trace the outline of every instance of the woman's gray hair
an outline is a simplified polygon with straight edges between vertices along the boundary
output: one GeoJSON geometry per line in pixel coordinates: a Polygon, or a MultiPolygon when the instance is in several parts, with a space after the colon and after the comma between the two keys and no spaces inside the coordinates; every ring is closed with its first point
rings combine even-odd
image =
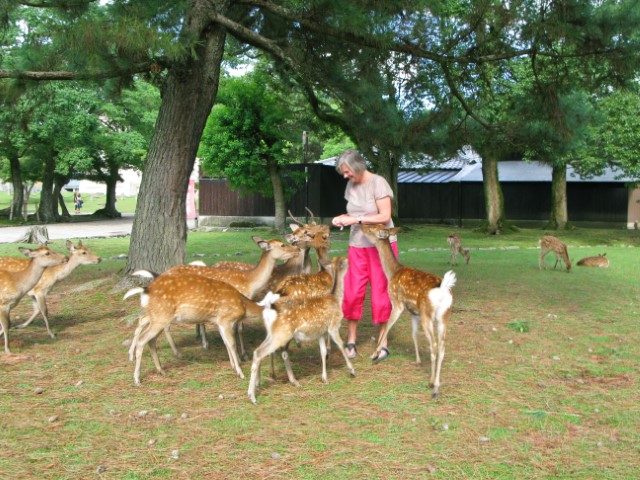
{"type": "Polygon", "coordinates": [[[366,162],[364,158],[361,153],[354,149],[348,149],[341,154],[336,161],[336,171],[342,175],[341,166],[346,165],[354,174],[358,174],[364,172],[367,168],[366,162]]]}

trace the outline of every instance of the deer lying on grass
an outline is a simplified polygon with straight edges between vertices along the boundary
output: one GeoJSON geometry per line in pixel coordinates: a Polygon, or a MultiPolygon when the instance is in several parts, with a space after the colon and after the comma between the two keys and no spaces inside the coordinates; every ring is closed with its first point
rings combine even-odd
{"type": "MultiPolygon", "coordinates": [[[[30,318],[25,322],[16,326],[18,329],[27,327],[41,312],[48,333],[51,338],[55,340],[55,334],[51,331],[48,320],[48,310],[46,302],[46,297],[57,282],[64,279],[80,265],[99,264],[102,258],[92,253],[89,249],[83,246],[81,240],[75,248],[72,241],[67,241],[66,246],[70,253],[66,263],[46,268],[37,284],[26,293],[32,298],[33,306],[33,312],[30,318]]],[[[25,269],[27,267],[30,260],[25,258],[11,257],[0,257],[0,270],[12,271],[13,272],[25,269]]]]}
{"type": "Polygon", "coordinates": [[[549,252],[553,252],[556,258],[556,261],[554,265],[554,269],[556,268],[559,262],[565,264],[567,272],[569,274],[571,267],[571,262],[569,258],[566,245],[559,239],[553,236],[545,235],[539,241],[539,245],[541,249],[539,257],[539,269],[546,269],[546,262],[544,262],[544,258],[549,252]]]}
{"type": "Polygon", "coordinates": [[[156,345],[157,336],[173,323],[188,325],[208,324],[217,326],[228,353],[231,366],[239,378],[244,378],[236,351],[234,333],[235,325],[249,315],[259,316],[263,311],[258,305],[241,294],[232,286],[224,282],[189,272],[178,274],[164,274],[159,276],[145,288],[135,288],[128,291],[124,298],[140,293],[142,304],[145,310],[135,334],[130,354],[134,351],[136,362],[134,372],[134,384],[140,386],[140,376],[141,360],[144,346],[148,344],[156,369],[160,374],[164,374],[157,352],[156,345]]]}
{"type": "Polygon", "coordinates": [[[19,302],[23,296],[37,284],[46,268],[62,264],[68,261],[66,257],[51,250],[45,246],[34,249],[20,248],[19,251],[25,255],[31,257],[25,269],[14,272],[4,270],[0,270],[0,323],[4,337],[4,341],[5,353],[10,354],[9,343],[10,312],[19,302]]]}
{"type": "Polygon", "coordinates": [[[461,238],[453,231],[447,238],[448,243],[450,248],[451,258],[450,263],[453,265],[457,265],[457,257],[460,253],[464,258],[467,265],[470,259],[470,255],[469,250],[462,247],[461,242],[461,238]]]}
{"type": "Polygon", "coordinates": [[[606,257],[606,253],[595,256],[585,257],[577,262],[577,266],[597,267],[606,268],[610,266],[609,260],[606,257]]]}
{"type": "Polygon", "coordinates": [[[327,350],[325,336],[327,332],[344,357],[348,369],[351,375],[355,377],[355,371],[346,354],[339,330],[342,319],[342,303],[344,288],[344,278],[349,263],[345,257],[339,261],[339,267],[335,274],[335,278],[330,294],[311,298],[294,299],[288,300],[280,299],[279,295],[269,292],[261,303],[265,308],[263,316],[268,336],[254,352],[248,392],[249,399],[256,404],[256,391],[260,382],[260,365],[263,358],[275,352],[278,348],[283,348],[282,355],[290,382],[295,385],[300,386],[291,369],[287,348],[291,340],[305,341],[314,340],[319,341],[322,363],[322,381],[327,384],[326,360],[327,350]]]}
{"type": "Polygon", "coordinates": [[[447,326],[451,313],[453,299],[451,291],[457,281],[453,270],[445,273],[444,278],[412,268],[401,265],[395,258],[388,237],[398,234],[399,228],[389,228],[379,224],[376,225],[363,225],[362,230],[368,240],[375,245],[379,253],[383,269],[388,279],[388,289],[392,307],[392,311],[380,338],[373,358],[376,359],[384,345],[389,332],[404,310],[408,311],[412,318],[412,334],[416,355],[416,363],[421,364],[418,345],[419,322],[421,323],[430,346],[431,366],[430,383],[433,387],[433,398],[438,398],[441,368],[445,353],[445,341],[447,326]]]}

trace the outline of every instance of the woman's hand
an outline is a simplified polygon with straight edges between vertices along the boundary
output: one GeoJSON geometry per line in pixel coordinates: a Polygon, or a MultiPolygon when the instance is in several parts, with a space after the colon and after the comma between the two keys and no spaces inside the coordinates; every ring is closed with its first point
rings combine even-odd
{"type": "Polygon", "coordinates": [[[332,223],[334,226],[342,228],[346,226],[350,226],[354,224],[359,223],[358,222],[357,218],[347,214],[344,214],[333,218],[332,223]]]}

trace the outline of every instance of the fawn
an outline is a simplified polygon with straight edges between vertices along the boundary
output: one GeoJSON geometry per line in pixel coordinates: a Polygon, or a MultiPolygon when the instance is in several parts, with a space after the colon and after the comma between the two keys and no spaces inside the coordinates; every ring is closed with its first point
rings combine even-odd
{"type": "MultiPolygon", "coordinates": [[[[51,331],[48,320],[48,310],[46,302],[46,297],[57,282],[65,278],[80,265],[98,264],[102,259],[94,254],[79,241],[77,246],[74,246],[72,241],[67,241],[66,246],[70,253],[65,263],[45,269],[39,281],[27,294],[32,297],[33,307],[33,312],[31,316],[27,321],[16,326],[18,329],[27,327],[41,312],[48,333],[51,338],[55,340],[55,334],[51,331]]],[[[25,269],[29,263],[29,259],[13,257],[0,257],[0,270],[17,271],[25,269]]]]}
{"type": "Polygon", "coordinates": [[[606,257],[606,253],[595,256],[585,257],[577,262],[577,266],[598,267],[606,268],[610,266],[609,260],[606,257]]]}
{"type": "Polygon", "coordinates": [[[36,249],[19,248],[19,251],[30,258],[27,266],[22,270],[13,272],[4,270],[0,270],[0,322],[4,336],[4,341],[5,353],[10,354],[9,343],[10,312],[19,302],[23,296],[37,284],[47,267],[53,267],[67,262],[67,257],[50,250],[47,246],[42,246],[36,249]]]}
{"type": "Polygon", "coordinates": [[[539,257],[539,269],[546,269],[546,262],[544,262],[544,258],[549,252],[553,252],[556,258],[556,261],[554,265],[554,270],[558,264],[564,262],[566,267],[567,273],[569,273],[572,265],[568,255],[567,247],[562,241],[555,237],[550,235],[544,235],[539,241],[539,245],[541,249],[539,257]]]}
{"type": "Polygon", "coordinates": [[[430,346],[431,368],[430,383],[433,387],[432,398],[437,398],[439,394],[440,374],[445,352],[445,341],[447,326],[451,313],[453,298],[451,291],[457,281],[453,271],[448,271],[443,278],[436,275],[401,265],[395,257],[390,244],[389,237],[398,233],[399,228],[390,228],[380,224],[362,225],[362,230],[367,238],[378,249],[383,269],[389,282],[388,287],[389,295],[392,305],[392,312],[378,343],[374,356],[374,360],[379,354],[390,330],[405,309],[412,317],[412,335],[416,356],[416,363],[421,364],[418,345],[418,338],[419,323],[421,323],[430,346]]]}
{"type": "Polygon", "coordinates": [[[457,265],[457,257],[460,253],[464,258],[467,265],[470,259],[470,255],[469,250],[462,247],[461,242],[461,238],[453,231],[447,238],[448,243],[450,248],[451,258],[450,264],[457,265]]]}
{"type": "Polygon", "coordinates": [[[268,336],[254,352],[248,394],[252,403],[256,403],[256,390],[260,382],[260,365],[263,358],[275,352],[278,348],[283,348],[282,355],[290,382],[295,385],[299,386],[291,368],[287,348],[291,340],[303,341],[316,339],[319,343],[322,362],[322,381],[327,384],[326,360],[327,350],[325,336],[327,332],[344,357],[347,367],[351,375],[355,377],[355,371],[346,354],[339,330],[342,319],[342,302],[344,290],[344,279],[348,266],[348,261],[343,256],[338,263],[338,268],[335,273],[331,293],[325,295],[308,298],[281,299],[279,295],[269,292],[259,304],[265,307],[263,317],[268,336]]]}

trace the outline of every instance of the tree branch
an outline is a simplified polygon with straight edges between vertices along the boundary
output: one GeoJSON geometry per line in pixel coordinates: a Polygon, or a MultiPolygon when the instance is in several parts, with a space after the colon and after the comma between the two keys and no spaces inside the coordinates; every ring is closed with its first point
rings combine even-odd
{"type": "Polygon", "coordinates": [[[58,71],[28,71],[0,70],[0,79],[8,78],[40,81],[63,80],[67,81],[72,80],[95,80],[120,77],[149,71],[156,62],[149,61],[148,62],[140,63],[124,69],[115,69],[96,72],[58,71]]]}

